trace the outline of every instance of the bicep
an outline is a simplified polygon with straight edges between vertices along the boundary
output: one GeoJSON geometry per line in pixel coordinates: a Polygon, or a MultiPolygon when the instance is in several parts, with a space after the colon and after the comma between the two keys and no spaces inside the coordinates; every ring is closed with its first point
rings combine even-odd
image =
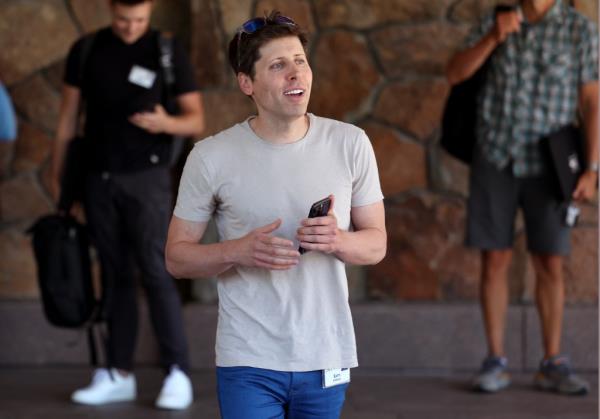
{"type": "Polygon", "coordinates": [[[62,89],[62,93],[60,111],[58,121],[57,134],[56,132],[57,143],[68,141],[74,137],[76,129],[81,97],[80,89],[76,87],[65,84],[62,89]]]}
{"type": "Polygon", "coordinates": [[[378,202],[364,206],[352,207],[351,212],[351,220],[355,231],[358,231],[366,229],[375,229],[380,231],[385,234],[385,215],[383,201],[378,201],[378,202]]]}

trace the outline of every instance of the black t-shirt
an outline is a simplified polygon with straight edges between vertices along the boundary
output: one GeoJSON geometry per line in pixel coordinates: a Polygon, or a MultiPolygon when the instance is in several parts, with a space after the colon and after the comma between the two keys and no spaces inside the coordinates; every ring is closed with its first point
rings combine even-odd
{"type": "MultiPolygon", "coordinates": [[[[80,88],[84,97],[86,108],[86,120],[84,132],[89,153],[89,166],[92,171],[130,172],[167,164],[170,156],[171,136],[152,134],[131,124],[128,119],[134,113],[146,110],[152,110],[157,103],[165,106],[167,88],[160,62],[160,49],[158,43],[159,32],[151,29],[133,44],[125,44],[109,27],[100,30],[96,33],[83,69],[80,75],[80,58],[82,53],[83,39],[78,40],[72,47],[68,55],[64,80],[66,84],[80,88]]],[[[175,80],[172,90],[172,97],[197,90],[191,65],[181,45],[174,40],[172,63],[174,68],[175,80]]]]}

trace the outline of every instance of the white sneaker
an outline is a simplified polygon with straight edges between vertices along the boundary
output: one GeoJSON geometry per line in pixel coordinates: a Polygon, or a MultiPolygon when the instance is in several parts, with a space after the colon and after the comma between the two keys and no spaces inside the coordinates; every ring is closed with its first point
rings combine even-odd
{"type": "Polygon", "coordinates": [[[110,370],[103,368],[95,370],[92,380],[89,386],[75,391],[71,397],[72,401],[77,403],[89,405],[99,405],[116,402],[131,401],[135,399],[136,395],[136,381],[134,375],[130,373],[127,377],[124,377],[114,368],[110,370]]]}
{"type": "Polygon", "coordinates": [[[166,378],[164,379],[162,388],[156,401],[156,407],[164,409],[179,410],[183,410],[190,406],[193,400],[193,391],[191,382],[188,376],[176,366],[172,366],[170,372],[166,378]]]}

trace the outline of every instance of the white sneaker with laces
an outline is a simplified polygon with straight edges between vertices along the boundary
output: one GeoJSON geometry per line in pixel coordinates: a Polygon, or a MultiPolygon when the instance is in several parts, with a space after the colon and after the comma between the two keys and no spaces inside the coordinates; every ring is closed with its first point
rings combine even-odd
{"type": "Polygon", "coordinates": [[[170,372],[164,380],[162,388],[156,401],[156,405],[158,408],[174,410],[183,410],[190,406],[193,400],[193,391],[191,382],[188,376],[176,366],[172,366],[170,372]]]}
{"type": "Polygon", "coordinates": [[[126,376],[122,376],[114,367],[110,370],[103,368],[95,370],[91,383],[86,387],[77,390],[71,395],[72,402],[89,405],[101,405],[114,402],[131,401],[136,398],[136,383],[135,376],[131,373],[126,376]]]}

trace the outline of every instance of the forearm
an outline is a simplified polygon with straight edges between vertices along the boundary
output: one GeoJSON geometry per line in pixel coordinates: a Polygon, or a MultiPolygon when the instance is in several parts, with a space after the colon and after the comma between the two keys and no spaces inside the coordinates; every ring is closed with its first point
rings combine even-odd
{"type": "Polygon", "coordinates": [[[52,180],[57,182],[60,178],[64,161],[64,157],[66,152],[67,140],[57,137],[54,141],[52,149],[51,161],[50,172],[50,176],[52,180]]]}
{"type": "Polygon", "coordinates": [[[472,47],[459,52],[454,55],[449,62],[446,69],[446,76],[450,85],[456,84],[472,76],[484,63],[497,46],[498,43],[492,30],[487,35],[482,38],[479,42],[472,47]]]}
{"type": "Polygon", "coordinates": [[[175,278],[208,278],[213,277],[231,268],[234,264],[234,258],[232,257],[233,247],[233,241],[219,242],[221,243],[205,244],[182,242],[169,244],[166,249],[166,263],[167,269],[175,278]]]}
{"type": "Polygon", "coordinates": [[[587,158],[586,165],[587,170],[580,176],[572,196],[575,201],[589,200],[594,197],[597,185],[598,175],[598,111],[598,82],[591,82],[583,85],[580,89],[580,97],[579,106],[583,120],[583,124],[587,158]]]}
{"type": "Polygon", "coordinates": [[[375,228],[367,228],[359,231],[340,231],[341,236],[339,243],[339,247],[335,254],[339,259],[348,264],[357,265],[372,265],[381,261],[384,257],[386,253],[386,232],[375,228]]]}
{"type": "Polygon", "coordinates": [[[77,114],[72,115],[62,114],[60,116],[52,149],[51,166],[50,174],[53,179],[58,180],[61,174],[68,143],[76,134],[76,128],[77,114]]]}
{"type": "Polygon", "coordinates": [[[186,113],[188,114],[176,115],[170,115],[168,119],[168,123],[165,129],[166,134],[185,136],[198,136],[204,129],[204,121],[202,115],[197,113],[186,113]]]}
{"type": "Polygon", "coordinates": [[[61,103],[56,131],[55,138],[52,151],[50,176],[52,182],[57,182],[60,177],[62,169],[66,148],[68,143],[76,134],[79,111],[80,93],[79,89],[72,86],[64,85],[62,92],[61,103]]]}
{"type": "Polygon", "coordinates": [[[598,101],[596,100],[588,104],[583,109],[584,132],[586,147],[587,164],[594,163],[598,163],[598,154],[599,150],[598,145],[598,137],[599,133],[598,120],[598,114],[599,110],[598,101]]]}

